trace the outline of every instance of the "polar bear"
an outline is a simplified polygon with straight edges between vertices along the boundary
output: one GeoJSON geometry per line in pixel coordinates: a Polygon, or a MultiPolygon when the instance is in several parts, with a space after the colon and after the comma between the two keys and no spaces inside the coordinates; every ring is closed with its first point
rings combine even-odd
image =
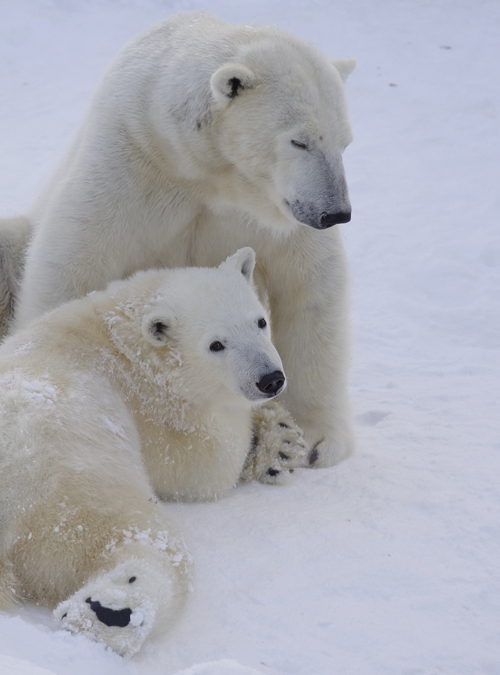
{"type": "Polygon", "coordinates": [[[298,466],[307,450],[291,420],[285,427],[274,414],[272,400],[286,385],[281,359],[271,341],[268,317],[253,288],[254,251],[245,247],[215,269],[182,269],[139,272],[129,280],[113,282],[109,289],[63,305],[6,340],[0,351],[0,472],[3,480],[0,495],[0,606],[4,608],[26,598],[55,608],[55,617],[63,628],[86,634],[128,657],[135,653],[148,635],[165,629],[177,616],[190,584],[191,559],[182,539],[175,531],[158,500],[214,500],[226,494],[239,478],[277,481],[283,469],[298,466]],[[257,429],[258,442],[252,446],[252,410],[264,403],[260,411],[263,429],[257,429]]]}
{"type": "MultiPolygon", "coordinates": [[[[343,83],[355,65],[355,59],[328,59],[309,44],[276,28],[247,25],[233,26],[203,12],[187,12],[151,27],[125,47],[106,71],[72,147],[26,217],[33,229],[20,292],[17,297],[18,270],[11,264],[4,274],[4,285],[17,302],[15,328],[25,327],[36,317],[63,302],[106,287],[108,282],[151,267],[216,266],[235,249],[250,245],[257,253],[256,281],[260,297],[272,314],[274,340],[291,381],[282,401],[304,431],[310,448],[309,464],[328,467],[349,455],[354,447],[347,384],[349,357],[348,285],[346,257],[337,224],[350,221],[351,210],[341,154],[352,139],[343,83]]],[[[26,221],[21,219],[19,242],[23,239],[26,221]]]]}

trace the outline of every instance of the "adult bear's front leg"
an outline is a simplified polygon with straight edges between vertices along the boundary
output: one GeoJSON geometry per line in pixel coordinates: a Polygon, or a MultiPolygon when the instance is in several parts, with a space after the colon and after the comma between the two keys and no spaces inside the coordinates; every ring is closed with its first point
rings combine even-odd
{"type": "Polygon", "coordinates": [[[309,465],[317,467],[332,466],[350,455],[355,448],[348,391],[348,372],[350,357],[350,332],[347,261],[339,229],[335,227],[323,232],[300,226],[287,240],[271,244],[264,255],[266,284],[271,308],[273,340],[281,356],[289,384],[280,399],[303,430],[309,446],[309,465]]]}

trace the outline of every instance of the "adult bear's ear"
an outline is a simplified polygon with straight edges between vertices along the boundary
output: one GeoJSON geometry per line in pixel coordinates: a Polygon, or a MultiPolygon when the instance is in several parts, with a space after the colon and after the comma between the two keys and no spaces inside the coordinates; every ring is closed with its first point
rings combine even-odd
{"type": "Polygon", "coordinates": [[[352,72],[355,68],[357,64],[357,60],[353,57],[344,58],[332,59],[331,58],[331,62],[338,71],[343,82],[345,82],[348,77],[352,72]]]}
{"type": "Polygon", "coordinates": [[[256,259],[254,250],[250,247],[246,247],[238,250],[236,253],[229,257],[227,259],[223,265],[227,264],[237,269],[245,278],[250,284],[253,284],[253,272],[255,265],[256,259]]]}
{"type": "Polygon", "coordinates": [[[142,333],[144,338],[151,344],[158,347],[166,345],[169,340],[169,322],[166,316],[154,314],[150,314],[143,318],[142,327],[142,333]]]}
{"type": "Polygon", "coordinates": [[[224,107],[242,91],[253,87],[256,79],[254,73],[248,68],[240,64],[226,64],[217,70],[211,77],[211,91],[219,107],[224,107]]]}

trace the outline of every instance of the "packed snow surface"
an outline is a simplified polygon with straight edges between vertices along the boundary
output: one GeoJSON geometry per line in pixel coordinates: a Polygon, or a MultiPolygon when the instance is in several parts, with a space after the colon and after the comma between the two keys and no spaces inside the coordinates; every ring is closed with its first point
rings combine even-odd
{"type": "Polygon", "coordinates": [[[500,194],[499,190],[500,4],[497,0],[349,0],[183,0],[1,0],[0,13],[0,214],[23,213],[48,177],[82,117],[96,83],[110,59],[128,39],[148,25],[181,10],[205,8],[229,21],[278,25],[312,42],[330,56],[356,56],[359,64],[346,86],[356,140],[344,155],[353,206],[353,220],[342,228],[351,263],[354,343],[351,385],[358,440],[356,455],[333,469],[296,471],[286,487],[246,484],[218,503],[165,505],[191,547],[197,566],[195,592],[178,626],[129,662],[80,636],[55,630],[49,611],[30,606],[0,616],[0,675],[14,675],[376,675],[500,675],[500,385],[500,194]]]}

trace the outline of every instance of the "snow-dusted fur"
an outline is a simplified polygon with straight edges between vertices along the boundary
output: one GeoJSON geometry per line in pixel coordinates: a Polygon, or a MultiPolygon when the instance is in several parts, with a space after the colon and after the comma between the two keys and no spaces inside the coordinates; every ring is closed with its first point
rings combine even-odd
{"type": "Polygon", "coordinates": [[[251,283],[255,252],[246,247],[215,269],[185,269],[139,272],[131,280],[114,282],[108,290],[65,304],[7,339],[0,351],[0,476],[0,602],[3,608],[23,598],[56,607],[55,614],[63,627],[88,634],[126,656],[134,654],[151,631],[164,630],[178,613],[189,586],[190,555],[157,500],[199,500],[221,498],[234,485],[245,467],[243,479],[278,480],[283,467],[296,467],[305,451],[292,422],[284,423],[278,407],[261,414],[271,418],[271,428],[252,429],[253,408],[275,396],[285,385],[281,361],[271,341],[268,320],[251,283]]]}
{"type": "Polygon", "coordinates": [[[253,246],[259,261],[255,277],[261,299],[269,305],[273,322],[274,339],[291,380],[283,401],[306,434],[311,453],[310,461],[318,466],[332,465],[350,454],[353,444],[347,385],[349,355],[346,259],[337,223],[348,221],[351,211],[341,155],[352,138],[342,82],[356,65],[354,59],[329,60],[312,46],[278,29],[251,25],[232,26],[203,12],[188,12],[151,27],[124,48],[104,75],[82,126],[64,160],[27,216],[35,229],[16,313],[16,328],[27,326],[35,317],[65,301],[105,287],[109,281],[150,267],[215,266],[240,246],[253,246]]]}

